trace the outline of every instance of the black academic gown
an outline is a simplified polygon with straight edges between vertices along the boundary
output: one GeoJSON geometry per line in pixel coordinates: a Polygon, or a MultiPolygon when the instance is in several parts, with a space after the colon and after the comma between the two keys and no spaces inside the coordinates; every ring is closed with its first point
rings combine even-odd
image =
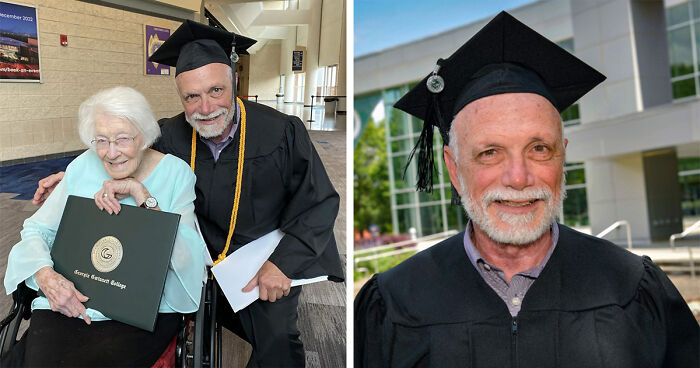
{"type": "MultiPolygon", "coordinates": [[[[270,259],[287,277],[294,279],[329,275],[332,281],[342,281],[344,277],[333,232],[334,223],[339,207],[339,197],[332,184],[300,118],[283,114],[264,105],[243,101],[246,110],[247,124],[242,188],[236,226],[228,253],[278,228],[286,234],[270,259]]],[[[197,136],[195,172],[197,176],[195,210],[205,240],[214,259],[224,250],[234,200],[240,133],[240,126],[231,142],[221,153],[217,163],[206,145],[197,136]]],[[[165,121],[162,127],[162,136],[153,148],[163,153],[170,153],[190,163],[192,129],[182,113],[165,121]]]]}
{"type": "Polygon", "coordinates": [[[364,286],[355,299],[355,367],[444,367],[621,368],[649,368],[654,367],[699,368],[699,327],[687,305],[664,273],[648,259],[636,256],[604,240],[579,233],[559,224],[560,234],[558,244],[541,274],[526,294],[519,315],[513,319],[504,303],[485,282],[470,262],[463,246],[463,232],[416,255],[389,271],[375,276],[364,286]]]}

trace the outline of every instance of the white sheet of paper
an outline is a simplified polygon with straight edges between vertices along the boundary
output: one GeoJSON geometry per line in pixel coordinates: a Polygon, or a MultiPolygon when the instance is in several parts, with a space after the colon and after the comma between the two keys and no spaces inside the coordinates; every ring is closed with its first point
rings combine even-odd
{"type": "MultiPolygon", "coordinates": [[[[255,275],[264,263],[271,255],[284,235],[284,233],[278,229],[255,240],[238,249],[216,265],[211,270],[223,292],[235,313],[246,307],[259,298],[259,290],[257,286],[251,291],[246,293],[241,291],[255,275]]],[[[329,276],[321,276],[316,278],[308,279],[292,280],[291,286],[298,286],[327,280],[329,276]]]]}

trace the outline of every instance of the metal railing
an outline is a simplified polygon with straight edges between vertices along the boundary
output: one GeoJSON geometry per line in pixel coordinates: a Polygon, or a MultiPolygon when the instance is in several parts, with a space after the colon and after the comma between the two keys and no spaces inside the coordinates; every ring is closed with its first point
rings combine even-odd
{"type": "MultiPolygon", "coordinates": [[[[688,229],[687,229],[681,233],[671,235],[669,238],[670,247],[675,250],[675,242],[677,239],[681,239],[687,236],[696,230],[700,230],[700,220],[691,225],[688,229]]],[[[692,254],[691,257],[692,259],[692,254]]]]}
{"type": "Polygon", "coordinates": [[[256,104],[258,101],[258,95],[240,95],[237,97],[246,98],[249,100],[252,97],[256,98],[255,99],[256,104]]]}
{"type": "Polygon", "coordinates": [[[625,226],[626,228],[627,245],[628,249],[632,249],[631,234],[631,229],[629,223],[625,220],[621,220],[614,223],[604,230],[597,235],[596,236],[600,238],[602,238],[614,230],[621,226],[625,226]]]}
{"type": "MultiPolygon", "coordinates": [[[[394,243],[354,251],[354,259],[355,271],[362,272],[369,274],[369,269],[362,267],[358,267],[358,262],[377,260],[381,258],[397,255],[409,252],[415,251],[419,243],[448,237],[459,233],[455,230],[452,230],[444,232],[438,233],[419,238],[406,240],[394,243]],[[364,254],[371,254],[363,257],[358,257],[358,255],[362,255],[364,254]],[[387,250],[392,250],[384,253],[387,250]]],[[[375,270],[378,266],[375,262],[375,270]]]]}

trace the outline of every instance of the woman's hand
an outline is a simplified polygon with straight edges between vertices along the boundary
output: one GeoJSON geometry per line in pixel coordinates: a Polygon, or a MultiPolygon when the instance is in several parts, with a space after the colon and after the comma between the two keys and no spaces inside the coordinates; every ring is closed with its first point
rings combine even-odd
{"type": "Polygon", "coordinates": [[[50,267],[46,266],[35,273],[37,284],[48,300],[52,311],[57,312],[69,317],[75,317],[82,316],[88,325],[92,322],[87,315],[85,306],[81,303],[87,302],[89,298],[85,296],[76,289],[73,283],[65,278],[50,267]]]}
{"type": "Polygon", "coordinates": [[[121,209],[121,206],[119,200],[127,197],[132,196],[137,204],[138,206],[145,201],[150,195],[150,194],[144,185],[135,179],[131,178],[127,178],[123,179],[103,181],[103,188],[94,195],[95,202],[100,210],[105,210],[110,214],[118,214],[121,209]]]}

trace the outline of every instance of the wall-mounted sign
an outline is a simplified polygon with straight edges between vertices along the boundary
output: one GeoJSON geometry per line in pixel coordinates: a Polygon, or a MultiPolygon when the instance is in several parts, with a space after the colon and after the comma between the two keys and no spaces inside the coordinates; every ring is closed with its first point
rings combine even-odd
{"type": "Polygon", "coordinates": [[[293,51],[292,60],[292,71],[295,72],[303,73],[304,71],[304,65],[303,61],[304,55],[304,50],[295,50],[293,51]]]}
{"type": "Polygon", "coordinates": [[[170,29],[148,25],[144,25],[145,45],[145,75],[170,75],[170,68],[168,65],[151,62],[147,59],[170,37],[170,29]]]}
{"type": "Polygon", "coordinates": [[[37,13],[36,7],[0,1],[0,81],[8,82],[41,82],[37,13]]]}

